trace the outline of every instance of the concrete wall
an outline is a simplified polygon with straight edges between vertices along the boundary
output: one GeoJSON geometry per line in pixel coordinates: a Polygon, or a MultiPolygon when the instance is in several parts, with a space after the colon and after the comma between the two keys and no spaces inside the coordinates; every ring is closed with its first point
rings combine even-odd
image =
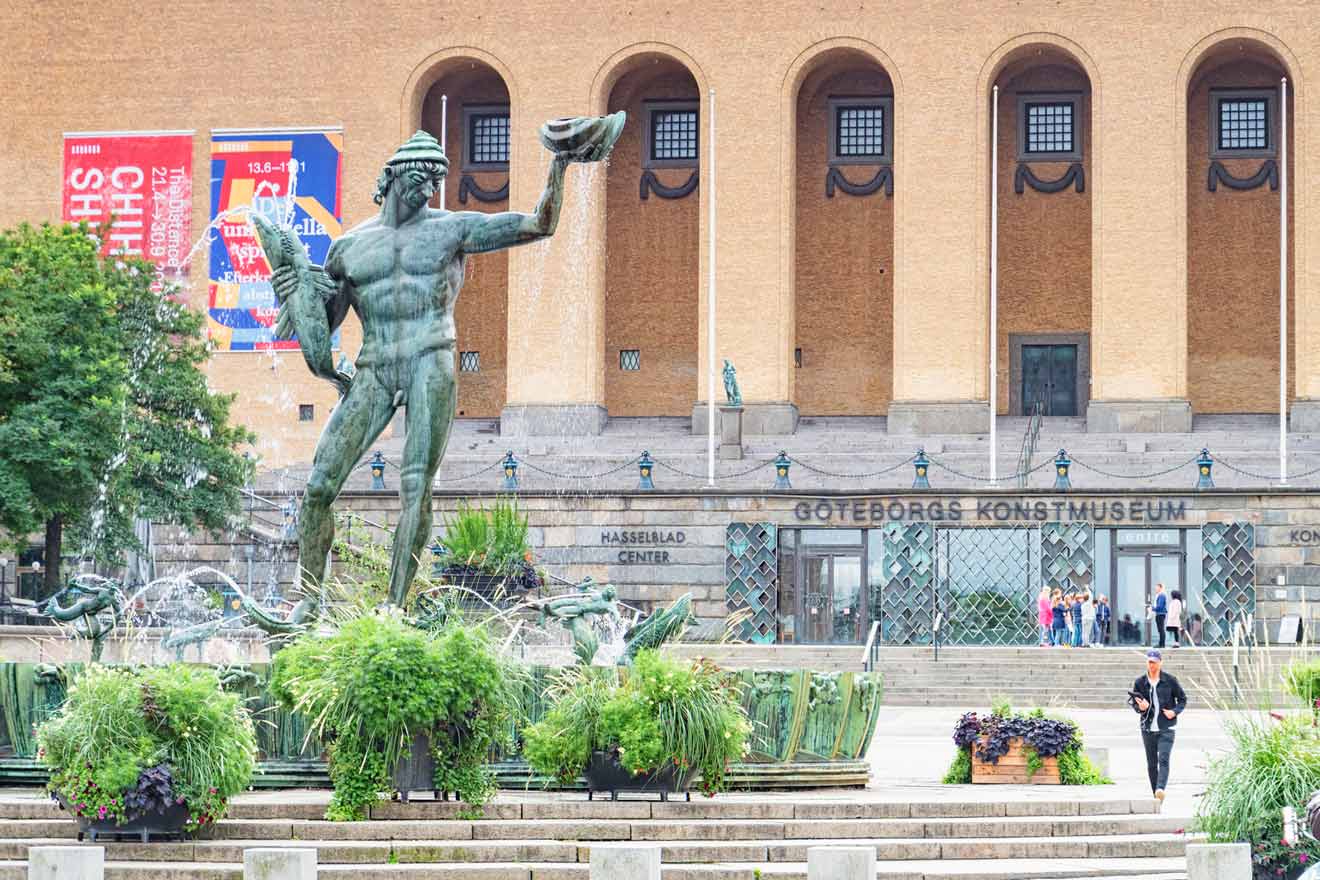
{"type": "MultiPolygon", "coordinates": [[[[0,73],[4,79],[5,144],[0,153],[0,224],[55,218],[59,212],[61,131],[195,128],[193,230],[207,222],[207,132],[214,127],[343,124],[345,146],[344,221],[350,227],[375,213],[369,196],[380,164],[421,122],[425,97],[438,78],[473,60],[494,68],[508,87],[514,111],[510,207],[528,211],[541,189],[548,157],[535,138],[546,117],[605,111],[619,78],[657,54],[677,60],[691,74],[703,99],[717,92],[719,355],[734,360],[748,405],[791,401],[795,326],[798,91],[822,54],[848,47],[881,65],[893,82],[896,106],[893,283],[893,402],[986,401],[990,88],[1009,67],[1041,53],[1065,54],[1090,80],[1094,132],[1087,183],[1092,222],[1091,311],[1093,401],[1185,400],[1189,394],[1188,319],[1189,192],[1200,180],[1188,170],[1188,93],[1203,61],[1226,48],[1264,52],[1291,80],[1295,131],[1295,305],[1297,338],[1311,338],[1319,315],[1320,225],[1312,220],[1308,144],[1315,142],[1320,113],[1304,72],[1320,52],[1320,23],[1305,4],[1266,9],[1178,0],[1155,6],[1142,2],[1031,4],[993,0],[969,8],[899,0],[881,13],[791,0],[769,7],[706,4],[688,0],[652,6],[584,0],[567,16],[559,5],[385,0],[328,14],[323,4],[291,0],[275,15],[257,5],[108,1],[89,19],[52,4],[10,4],[0,11],[0,73]]],[[[549,244],[512,251],[507,258],[510,322],[505,398],[508,404],[603,405],[610,360],[604,342],[607,175],[574,168],[560,233],[549,244]]],[[[258,449],[273,464],[305,458],[334,399],[330,385],[309,380],[300,358],[240,353],[215,356],[211,371],[215,386],[240,394],[239,414],[263,436],[258,449]],[[317,403],[316,422],[297,423],[297,404],[317,403]]],[[[696,274],[696,387],[703,387],[708,186],[701,186],[695,206],[696,274]]],[[[1320,348],[1297,352],[1296,395],[1320,399],[1320,348]]],[[[200,255],[192,267],[192,301],[202,305],[206,262],[200,255]]],[[[484,277],[503,256],[475,259],[473,273],[484,277]]],[[[1209,406],[1257,409],[1257,401],[1232,398],[1209,406]]],[[[350,321],[343,344],[352,353],[360,337],[350,321]]],[[[710,113],[702,111],[703,143],[710,144],[710,113]]],[[[637,289],[629,297],[674,294],[637,289]]]]}
{"type": "MultiPolygon", "coordinates": [[[[797,142],[796,209],[796,285],[794,347],[802,350],[802,367],[794,369],[794,399],[803,415],[884,415],[892,398],[894,205],[883,189],[868,196],[852,196],[837,189],[832,199],[825,194],[830,128],[834,124],[829,103],[831,97],[893,97],[893,84],[885,71],[865,56],[842,50],[823,58],[804,82],[795,105],[797,142]]],[[[838,169],[851,183],[871,181],[881,165],[847,164],[838,169]]]]}
{"type": "MultiPolygon", "coordinates": [[[[715,620],[725,615],[725,545],[727,525],[734,522],[774,522],[783,527],[878,527],[900,507],[920,520],[936,517],[911,511],[912,503],[930,512],[936,504],[950,525],[981,526],[1039,522],[1065,517],[1068,504],[1120,503],[1125,510],[1165,501],[1183,511],[1181,518],[1154,523],[1110,516],[1096,525],[1132,527],[1194,527],[1209,522],[1245,521],[1255,524],[1258,618],[1274,638],[1281,613],[1297,613],[1297,603],[1304,599],[1313,609],[1320,600],[1320,492],[1258,494],[1221,491],[1208,493],[1111,493],[1057,495],[1046,493],[921,494],[886,496],[835,494],[750,495],[632,494],[586,496],[551,493],[520,495],[519,506],[528,516],[537,557],[554,575],[575,579],[587,576],[617,585],[621,601],[644,608],[669,602],[691,590],[698,616],[715,620]],[[1275,598],[1275,578],[1284,575],[1286,599],[1275,598]],[[947,513],[956,504],[963,513],[955,522],[947,513]],[[1027,503],[1025,519],[1018,502],[1027,503]]],[[[231,538],[195,536],[157,527],[159,574],[211,564],[229,573],[241,586],[247,583],[245,552],[231,538]]],[[[384,528],[392,528],[398,521],[398,498],[391,492],[355,492],[341,497],[337,509],[384,528]]],[[[252,581],[260,587],[271,576],[287,585],[293,579],[296,549],[289,547],[272,571],[267,548],[258,550],[252,581]]],[[[437,524],[463,500],[456,495],[434,495],[437,524]]],[[[1200,565],[1200,547],[1188,545],[1188,565],[1200,565]]],[[[385,531],[372,529],[383,540],[385,531]]]]}

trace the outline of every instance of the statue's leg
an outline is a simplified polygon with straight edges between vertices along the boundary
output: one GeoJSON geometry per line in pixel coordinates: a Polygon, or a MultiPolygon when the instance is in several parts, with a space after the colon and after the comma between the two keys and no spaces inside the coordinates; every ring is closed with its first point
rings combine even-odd
{"type": "Polygon", "coordinates": [[[334,535],[333,503],[355,466],[387,424],[394,412],[392,392],[380,385],[373,369],[368,367],[358,372],[347,395],[334,411],[318,442],[299,515],[299,558],[302,585],[314,588],[322,582],[334,535]]]}
{"type": "Polygon", "coordinates": [[[390,573],[390,597],[395,606],[403,606],[420,561],[420,557],[430,538],[432,519],[432,483],[446,447],[456,408],[456,388],[452,350],[444,349],[418,358],[407,392],[406,407],[406,435],[400,485],[401,516],[395,534],[390,573]]]}

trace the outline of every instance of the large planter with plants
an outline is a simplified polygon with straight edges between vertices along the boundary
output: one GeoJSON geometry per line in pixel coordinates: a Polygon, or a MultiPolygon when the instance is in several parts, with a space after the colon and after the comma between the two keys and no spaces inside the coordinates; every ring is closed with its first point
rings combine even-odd
{"type": "Polygon", "coordinates": [[[662,801],[666,801],[670,793],[685,793],[690,801],[690,789],[697,772],[695,767],[682,768],[674,763],[665,764],[657,769],[635,772],[627,767],[617,753],[600,750],[593,750],[584,770],[589,800],[597,793],[607,793],[616,801],[619,793],[658,793],[662,801]]]}
{"type": "Polygon", "coordinates": [[[700,789],[709,796],[725,788],[731,763],[745,756],[751,729],[737,683],[708,661],[679,659],[648,650],[640,652],[626,678],[612,678],[590,668],[573,667],[562,671],[551,687],[553,704],[541,720],[523,730],[523,754],[534,771],[569,786],[585,773],[590,792],[652,791],[667,794],[687,791],[698,775],[700,789]]]}
{"type": "Polygon", "coordinates": [[[461,505],[454,515],[446,517],[439,555],[435,562],[435,574],[448,585],[476,595],[482,600],[491,601],[506,597],[519,597],[543,587],[544,579],[534,563],[527,519],[512,500],[501,498],[488,510],[461,505]]]}
{"type": "Polygon", "coordinates": [[[1026,714],[1014,714],[1008,706],[1002,706],[985,715],[970,712],[963,715],[955,727],[953,739],[958,751],[943,781],[948,784],[1043,784],[1092,785],[1112,782],[1097,770],[1084,753],[1081,732],[1075,723],[1067,719],[1047,717],[1044,710],[1036,709],[1026,714]]]}
{"type": "Polygon", "coordinates": [[[329,635],[307,632],[277,653],[270,690],[286,709],[310,719],[310,731],[328,744],[329,770],[334,792],[326,817],[338,820],[361,820],[382,796],[414,790],[452,791],[469,804],[482,804],[495,790],[494,776],[486,764],[488,753],[496,746],[507,745],[517,703],[514,671],[498,654],[484,628],[452,620],[426,631],[410,625],[396,609],[343,617],[338,630],[329,635]]]}
{"type": "Polygon", "coordinates": [[[132,669],[91,666],[72,682],[63,708],[38,728],[39,760],[49,768],[49,788],[53,797],[79,820],[80,837],[134,836],[145,842],[152,837],[192,833],[222,818],[229,798],[248,787],[255,766],[256,746],[252,722],[239,697],[224,692],[214,669],[176,664],[169,666],[132,669]]]}

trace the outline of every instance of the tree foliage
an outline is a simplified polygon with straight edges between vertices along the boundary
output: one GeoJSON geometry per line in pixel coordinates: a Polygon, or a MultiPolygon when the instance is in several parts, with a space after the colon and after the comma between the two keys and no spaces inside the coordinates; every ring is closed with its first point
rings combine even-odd
{"type": "MultiPolygon", "coordinates": [[[[80,545],[105,561],[117,561],[122,551],[135,545],[133,523],[136,516],[218,530],[240,509],[240,489],[251,475],[251,464],[237,451],[252,435],[229,421],[232,397],[211,392],[202,369],[208,355],[201,315],[164,291],[153,289],[155,274],[151,264],[137,259],[100,258],[100,240],[85,226],[24,226],[0,232],[0,527],[20,546],[42,526],[58,547],[62,530],[70,529],[80,545]]],[[[58,560],[48,545],[48,587],[58,584],[58,560]]]]}

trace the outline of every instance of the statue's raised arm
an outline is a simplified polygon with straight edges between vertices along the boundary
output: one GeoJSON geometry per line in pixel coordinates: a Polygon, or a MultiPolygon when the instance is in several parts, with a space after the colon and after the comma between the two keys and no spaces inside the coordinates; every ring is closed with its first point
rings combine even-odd
{"type": "Polygon", "coordinates": [[[482,253],[528,243],[550,236],[555,232],[562,204],[565,169],[569,163],[601,161],[608,156],[623,129],[627,113],[620,111],[605,117],[582,117],[551,120],[541,127],[540,136],[542,144],[554,154],[548,173],[546,187],[532,213],[508,212],[489,214],[473,212],[467,216],[467,229],[462,248],[465,253],[482,253]]]}

